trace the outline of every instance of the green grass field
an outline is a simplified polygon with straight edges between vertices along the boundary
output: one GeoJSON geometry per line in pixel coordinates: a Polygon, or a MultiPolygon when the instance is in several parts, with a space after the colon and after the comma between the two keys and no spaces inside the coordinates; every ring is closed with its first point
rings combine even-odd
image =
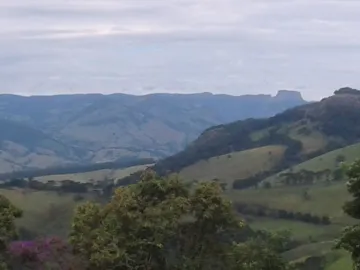
{"type": "Polygon", "coordinates": [[[325,269],[326,270],[352,270],[353,268],[352,262],[350,257],[349,254],[342,252],[341,254],[340,252],[340,257],[336,260],[328,265],[327,266],[325,269]]]}
{"type": "Polygon", "coordinates": [[[285,151],[285,147],[280,145],[275,145],[271,146],[267,146],[229,154],[211,158],[206,161],[204,160],[185,168],[180,173],[180,177],[187,180],[192,180],[207,181],[215,179],[215,178],[230,184],[236,179],[242,179],[253,175],[259,172],[269,170],[280,161],[285,151]]]}
{"type": "MultiPolygon", "coordinates": [[[[345,162],[348,163],[354,162],[359,157],[360,151],[360,143],[352,145],[336,150],[332,151],[318,157],[309,160],[299,164],[293,167],[292,170],[293,172],[297,172],[301,170],[306,170],[316,172],[328,169],[332,170],[336,168],[337,165],[336,158],[341,155],[345,158],[345,162]]],[[[284,171],[269,177],[263,181],[265,182],[278,183],[279,175],[283,173],[289,172],[289,170],[284,170],[284,171]]]]}
{"type": "Polygon", "coordinates": [[[342,210],[342,206],[350,197],[346,189],[345,182],[331,183],[331,184],[320,183],[315,185],[305,186],[296,186],[276,187],[269,189],[232,190],[227,192],[227,194],[234,202],[244,202],[265,205],[271,208],[295,211],[305,212],[318,215],[329,215],[334,222],[343,222],[348,223],[349,219],[344,214],[342,210]],[[305,189],[309,193],[310,199],[306,200],[302,197],[305,189]]]}
{"type": "Polygon", "coordinates": [[[247,217],[249,225],[255,229],[267,230],[273,232],[287,230],[291,232],[294,239],[299,241],[304,244],[284,254],[285,258],[291,261],[301,261],[313,256],[324,256],[326,259],[326,266],[325,270],[351,270],[351,261],[347,253],[333,250],[334,244],[334,240],[340,236],[342,229],[346,226],[355,222],[355,221],[344,214],[342,210],[343,203],[351,198],[347,192],[345,182],[338,182],[329,184],[321,183],[315,185],[298,187],[291,187],[285,186],[266,189],[228,190],[226,194],[233,202],[243,202],[260,205],[275,209],[280,209],[297,212],[308,213],[321,216],[328,215],[331,219],[332,224],[328,225],[318,225],[306,223],[299,221],[293,221],[268,217],[247,217]],[[310,199],[304,199],[303,195],[305,189],[309,191],[310,199]]]}
{"type": "MultiPolygon", "coordinates": [[[[59,195],[55,192],[39,191],[28,191],[21,189],[15,189],[11,190],[5,189],[0,189],[0,194],[8,198],[12,203],[23,211],[23,217],[17,221],[18,226],[23,227],[40,235],[53,235],[65,236],[68,232],[74,208],[80,203],[74,201],[74,195],[68,194],[59,195]]],[[[89,195],[86,199],[90,199],[89,195]]]]}
{"type": "Polygon", "coordinates": [[[118,169],[114,170],[108,169],[89,172],[79,173],[74,174],[52,175],[45,176],[41,177],[37,177],[34,179],[41,181],[46,182],[51,180],[54,181],[73,180],[72,181],[85,183],[91,181],[102,181],[106,179],[114,179],[118,180],[130,175],[131,174],[144,169],[152,164],[142,165],[130,167],[122,169],[118,169]]]}

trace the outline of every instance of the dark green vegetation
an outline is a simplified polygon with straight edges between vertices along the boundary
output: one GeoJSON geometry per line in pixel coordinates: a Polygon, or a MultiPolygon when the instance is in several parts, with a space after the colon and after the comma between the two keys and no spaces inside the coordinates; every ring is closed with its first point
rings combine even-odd
{"type": "MultiPolygon", "coordinates": [[[[350,166],[347,171],[347,175],[349,179],[347,187],[348,191],[352,196],[352,200],[346,203],[343,208],[346,213],[350,216],[357,220],[360,219],[360,160],[350,166]]],[[[341,238],[337,244],[337,248],[342,248],[350,252],[353,262],[353,268],[356,270],[360,270],[360,244],[359,246],[360,238],[360,225],[357,221],[357,225],[350,226],[345,229],[341,238]]]]}
{"type": "Polygon", "coordinates": [[[24,97],[11,95],[0,95],[0,173],[10,172],[16,170],[27,170],[40,167],[44,168],[73,163],[89,163],[114,161],[120,158],[160,158],[177,152],[193,140],[205,129],[214,125],[231,122],[239,119],[269,117],[286,109],[305,103],[298,92],[282,91],[274,98],[268,95],[246,96],[213,95],[209,93],[187,95],[157,94],[142,96],[136,96],[120,94],[108,95],[73,95],[24,97]]]}
{"type": "Polygon", "coordinates": [[[61,241],[53,238],[30,242],[12,242],[16,237],[16,228],[14,222],[22,213],[5,198],[1,196],[0,220],[1,234],[0,269],[68,269],[85,270],[102,269],[127,270],[137,269],[156,270],[160,269],[167,270],[187,269],[192,270],[256,270],[281,270],[294,269],[280,255],[295,245],[286,233],[273,234],[253,230],[245,224],[235,215],[230,202],[222,197],[220,186],[214,182],[204,183],[190,187],[177,178],[162,179],[151,173],[145,173],[140,182],[134,185],[117,189],[110,202],[104,205],[93,203],[87,203],[78,207],[75,214],[69,239],[61,241]]]}

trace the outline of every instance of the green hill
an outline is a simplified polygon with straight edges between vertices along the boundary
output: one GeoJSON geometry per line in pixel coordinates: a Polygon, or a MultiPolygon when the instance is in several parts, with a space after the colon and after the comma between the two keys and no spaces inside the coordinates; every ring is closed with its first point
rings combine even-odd
{"type": "MultiPolygon", "coordinates": [[[[340,90],[334,95],[319,102],[309,104],[290,109],[273,117],[266,119],[249,119],[213,127],[205,131],[183,151],[175,155],[160,161],[155,165],[155,170],[161,174],[191,170],[191,166],[202,163],[208,160],[229,154],[274,145],[280,145],[285,149],[282,159],[271,168],[267,168],[271,174],[278,172],[302,162],[336,149],[359,142],[360,136],[360,95],[340,90]]],[[[238,167],[249,165],[239,163],[238,167]]]]}
{"type": "Polygon", "coordinates": [[[242,217],[254,228],[273,231],[290,230],[294,238],[301,244],[284,256],[293,261],[304,261],[319,258],[323,267],[314,269],[349,269],[350,261],[348,254],[333,250],[334,239],[338,237],[342,229],[355,221],[343,214],[342,206],[349,198],[343,173],[339,175],[342,162],[351,162],[360,157],[360,92],[340,89],[334,95],[319,102],[293,108],[268,119],[249,119],[213,127],[206,130],[182,152],[158,162],[153,168],[160,174],[177,173],[185,180],[211,181],[216,179],[227,184],[226,195],[234,202],[234,206],[242,217]],[[311,181],[300,181],[283,184],[280,175],[287,173],[302,174],[303,179],[316,179],[311,181]],[[234,181],[247,181],[246,185],[231,186],[234,181]],[[318,179],[314,176],[318,172],[318,179]]]}
{"type": "Polygon", "coordinates": [[[275,166],[281,161],[286,148],[280,145],[272,145],[238,152],[234,152],[230,154],[223,155],[200,161],[181,170],[179,175],[183,178],[188,180],[195,179],[201,181],[209,181],[216,179],[231,185],[234,179],[243,179],[253,175],[270,169],[275,166]]]}
{"type": "Polygon", "coordinates": [[[336,170],[341,168],[341,163],[344,162],[350,163],[354,161],[360,157],[360,143],[352,145],[335,150],[324,154],[291,167],[291,168],[280,172],[265,179],[264,182],[269,182],[273,184],[277,185],[281,184],[282,176],[291,173],[298,173],[302,171],[307,171],[317,173],[326,172],[320,176],[318,180],[322,181],[326,180],[326,177],[333,178],[333,174],[336,170]]]}

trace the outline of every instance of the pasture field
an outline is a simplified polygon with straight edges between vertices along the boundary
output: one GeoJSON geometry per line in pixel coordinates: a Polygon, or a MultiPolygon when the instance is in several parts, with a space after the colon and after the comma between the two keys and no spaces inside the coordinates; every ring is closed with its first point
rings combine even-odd
{"type": "Polygon", "coordinates": [[[207,160],[203,160],[187,167],[180,171],[180,177],[189,181],[193,180],[206,181],[210,181],[214,179],[218,179],[231,185],[234,180],[239,179],[244,179],[260,172],[265,171],[270,169],[280,162],[286,149],[286,146],[276,145],[271,145],[238,152],[234,152],[230,154],[214,157],[207,160]]]}
{"type": "Polygon", "coordinates": [[[108,179],[113,179],[117,180],[129,176],[129,175],[138,171],[143,170],[152,164],[142,165],[130,167],[122,169],[115,169],[117,170],[107,169],[89,172],[70,174],[52,175],[37,177],[34,179],[44,182],[51,181],[57,181],[55,182],[66,180],[71,180],[77,182],[85,183],[91,181],[102,181],[108,179]]]}

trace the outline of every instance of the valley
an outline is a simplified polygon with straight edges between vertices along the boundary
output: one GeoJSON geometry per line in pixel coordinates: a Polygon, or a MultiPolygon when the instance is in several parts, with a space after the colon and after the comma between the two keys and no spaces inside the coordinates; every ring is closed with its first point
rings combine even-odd
{"type": "MultiPolygon", "coordinates": [[[[272,233],[287,232],[293,242],[293,246],[282,251],[281,256],[300,270],[320,270],[351,269],[351,259],[349,254],[341,250],[334,250],[334,246],[344,227],[357,223],[356,219],[349,217],[343,210],[343,205],[352,198],[347,189],[346,166],[360,159],[360,118],[354,117],[360,113],[360,92],[350,92],[346,88],[338,91],[332,96],[319,101],[294,107],[267,118],[253,118],[212,126],[199,133],[199,137],[179,152],[157,160],[137,156],[121,161],[76,165],[41,169],[4,171],[2,175],[3,182],[0,190],[0,194],[5,196],[16,206],[24,210],[24,216],[17,221],[22,237],[29,238],[49,235],[68,236],[75,208],[89,201],[105,204],[112,195],[115,188],[125,188],[130,184],[135,184],[150,168],[160,176],[178,177],[185,183],[200,185],[204,183],[218,183],[223,191],[223,198],[230,200],[237,215],[254,230],[267,231],[272,233]]],[[[62,151],[76,156],[76,152],[65,147],[62,151]]]]}
{"type": "Polygon", "coordinates": [[[210,93],[191,94],[187,95],[173,94],[155,94],[139,96],[120,94],[105,95],[95,94],[22,97],[14,95],[0,95],[0,123],[3,129],[0,135],[0,173],[73,164],[78,163],[87,164],[112,161],[124,158],[153,158],[157,159],[174,154],[182,149],[193,140],[205,129],[218,124],[228,123],[240,119],[266,117],[272,116],[284,110],[298,105],[307,103],[297,91],[280,91],[276,96],[264,95],[248,95],[244,96],[214,95],[210,93]],[[251,110],[254,106],[259,109],[255,111],[251,110]]]}

